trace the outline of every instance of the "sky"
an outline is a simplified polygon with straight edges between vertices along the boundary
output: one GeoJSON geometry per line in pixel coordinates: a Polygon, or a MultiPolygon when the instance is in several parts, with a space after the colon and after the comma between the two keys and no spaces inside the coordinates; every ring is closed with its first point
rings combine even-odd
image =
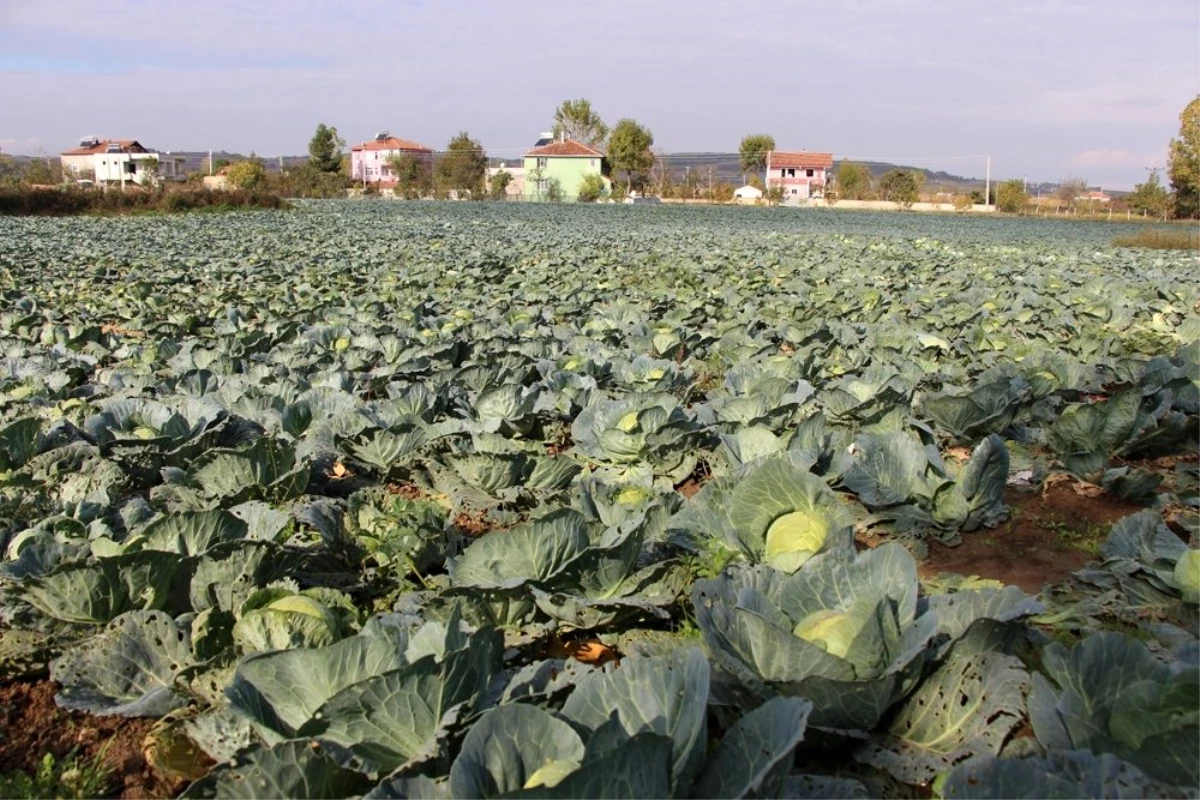
{"type": "Polygon", "coordinates": [[[304,154],[317,123],[333,124],[350,145],[383,130],[439,149],[460,130],[481,141],[492,156],[516,157],[531,146],[563,99],[586,97],[609,124],[630,116],[653,131],[656,150],[734,152],[744,134],[770,132],[780,149],[831,151],[838,158],[889,160],[983,178],[988,154],[993,177],[1050,181],[1079,176],[1093,186],[1126,190],[1166,163],[1167,142],[1178,133],[1180,111],[1200,90],[1200,2],[1193,0],[839,0],[819,3],[808,0],[607,0],[603,4],[541,0],[292,0],[0,0],[0,152],[55,155],[85,135],[135,139],[158,150],[223,150],[268,156],[304,154]]]}

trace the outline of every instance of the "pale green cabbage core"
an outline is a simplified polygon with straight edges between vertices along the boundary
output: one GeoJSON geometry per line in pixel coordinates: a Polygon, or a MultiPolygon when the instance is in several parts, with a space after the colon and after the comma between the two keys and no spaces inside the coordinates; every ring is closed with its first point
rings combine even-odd
{"type": "Polygon", "coordinates": [[[639,423],[637,411],[626,414],[620,418],[615,427],[619,430],[626,433],[633,433],[637,428],[639,423]]]}
{"type": "Polygon", "coordinates": [[[810,510],[798,510],[779,517],[767,529],[765,545],[765,559],[767,563],[786,571],[793,571],[819,551],[824,544],[829,528],[828,520],[822,515],[810,510]]]}
{"type": "Polygon", "coordinates": [[[862,626],[850,612],[827,609],[809,614],[794,627],[793,632],[798,637],[821,647],[831,654],[844,659],[862,626]]]}
{"type": "Polygon", "coordinates": [[[1190,548],[1179,558],[1175,566],[1174,573],[1175,580],[1185,601],[1191,603],[1200,603],[1200,549],[1190,548]]]}
{"type": "Polygon", "coordinates": [[[571,761],[559,760],[552,760],[538,769],[529,776],[523,786],[524,789],[531,789],[543,786],[551,789],[579,768],[579,764],[571,761]]]}

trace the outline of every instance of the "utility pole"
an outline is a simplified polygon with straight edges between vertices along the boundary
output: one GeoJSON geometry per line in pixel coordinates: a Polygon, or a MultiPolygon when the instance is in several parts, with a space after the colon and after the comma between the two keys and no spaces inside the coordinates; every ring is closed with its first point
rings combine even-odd
{"type": "Polygon", "coordinates": [[[986,158],[985,198],[984,196],[985,204],[985,208],[987,208],[991,205],[990,194],[990,154],[986,158]]]}
{"type": "Polygon", "coordinates": [[[211,177],[214,173],[213,160],[213,153],[210,147],[208,151],[208,158],[209,174],[211,177]]]}

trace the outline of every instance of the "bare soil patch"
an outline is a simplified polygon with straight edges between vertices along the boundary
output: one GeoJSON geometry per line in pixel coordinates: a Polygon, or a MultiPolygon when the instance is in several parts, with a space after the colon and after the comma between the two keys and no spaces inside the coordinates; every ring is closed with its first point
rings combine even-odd
{"type": "Polygon", "coordinates": [[[1105,494],[1095,496],[1079,493],[1072,484],[1058,483],[1047,486],[1042,494],[1009,490],[1006,499],[1013,511],[1011,520],[995,529],[985,529],[963,535],[963,543],[955,548],[929,541],[929,558],[919,566],[921,577],[926,578],[949,572],[994,579],[1017,586],[1035,595],[1047,584],[1058,583],[1090,561],[1096,560],[1099,547],[1107,537],[1113,522],[1142,510],[1143,506],[1123,502],[1105,494]]]}
{"type": "Polygon", "coordinates": [[[48,752],[60,761],[73,751],[81,759],[91,759],[103,750],[103,760],[113,771],[110,797],[129,798],[172,798],[185,788],[186,783],[160,776],[146,763],[142,743],[155,721],[150,719],[94,716],[60,709],[54,701],[55,686],[49,679],[35,682],[14,681],[0,688],[0,772],[23,771],[31,774],[48,752]]]}

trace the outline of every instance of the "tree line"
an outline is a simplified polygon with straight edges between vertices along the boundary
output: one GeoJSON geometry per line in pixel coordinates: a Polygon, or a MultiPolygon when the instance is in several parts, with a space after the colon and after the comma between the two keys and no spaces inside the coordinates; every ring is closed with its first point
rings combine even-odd
{"type": "MultiPolygon", "coordinates": [[[[622,118],[610,127],[585,98],[564,100],[553,112],[553,137],[572,139],[605,152],[605,174],[614,179],[614,192],[653,192],[662,197],[726,202],[733,198],[734,186],[697,171],[676,175],[655,148],[651,129],[631,118],[622,118]]],[[[488,157],[481,142],[463,131],[452,137],[443,150],[430,156],[410,152],[391,157],[386,163],[396,182],[396,193],[407,198],[425,197],[475,199],[504,196],[511,174],[504,172],[487,181],[488,157]]],[[[272,174],[256,156],[228,165],[227,180],[233,188],[299,197],[340,197],[355,181],[345,143],[335,127],[319,123],[309,143],[306,163],[272,174]]],[[[1169,189],[1155,169],[1137,186],[1126,201],[1130,210],[1155,217],[1200,218],[1200,94],[1181,111],[1179,135],[1170,140],[1167,170],[1169,189]]],[[[924,172],[894,168],[876,178],[865,164],[842,162],[826,190],[827,200],[889,200],[906,207],[916,201],[924,190],[924,172]]],[[[745,182],[763,190],[769,202],[779,202],[783,195],[778,187],[765,187],[762,176],[768,153],[776,147],[775,139],[768,133],[753,133],[742,138],[737,155],[745,182]]],[[[56,185],[68,182],[57,159],[34,158],[21,165],[8,155],[0,155],[0,185],[56,185]]],[[[1000,211],[1021,212],[1031,201],[1021,178],[998,182],[990,198],[977,191],[954,198],[955,206],[994,202],[1000,211]]],[[[1060,207],[1078,209],[1087,193],[1087,180],[1073,177],[1062,180],[1056,193],[1060,207]]],[[[576,192],[581,200],[597,200],[607,187],[599,176],[589,176],[576,192]]],[[[189,183],[200,183],[203,173],[189,175],[189,183]]]]}

